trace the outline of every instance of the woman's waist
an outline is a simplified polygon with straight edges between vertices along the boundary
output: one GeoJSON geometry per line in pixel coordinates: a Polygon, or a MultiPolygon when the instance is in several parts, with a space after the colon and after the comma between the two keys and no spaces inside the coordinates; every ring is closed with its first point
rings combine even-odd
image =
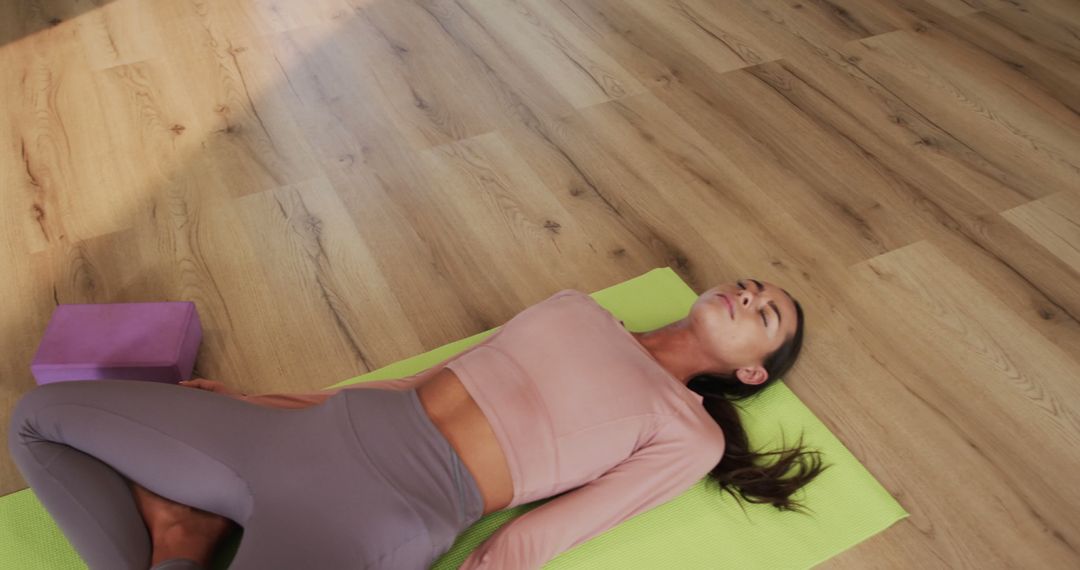
{"type": "Polygon", "coordinates": [[[502,509],[512,500],[514,488],[508,458],[488,419],[464,386],[454,371],[448,368],[444,368],[416,388],[418,398],[431,422],[454,451],[475,480],[484,501],[484,514],[502,509]]]}
{"type": "Polygon", "coordinates": [[[489,431],[501,450],[513,489],[511,507],[545,496],[555,484],[560,470],[554,428],[541,396],[530,379],[516,362],[502,351],[485,346],[448,363],[470,400],[484,420],[485,431],[489,431]]]}
{"type": "Polygon", "coordinates": [[[405,497],[410,497],[414,507],[423,515],[424,510],[431,514],[455,512],[460,522],[468,516],[478,517],[480,511],[478,490],[473,482],[462,479],[460,459],[442,434],[425,413],[415,389],[400,390],[358,389],[343,391],[333,397],[347,417],[363,454],[385,478],[405,497]]]}

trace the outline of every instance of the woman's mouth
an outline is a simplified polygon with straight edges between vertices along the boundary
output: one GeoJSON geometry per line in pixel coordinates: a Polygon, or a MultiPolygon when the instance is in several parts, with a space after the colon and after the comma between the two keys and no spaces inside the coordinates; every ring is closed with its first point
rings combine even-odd
{"type": "Polygon", "coordinates": [[[729,314],[732,319],[734,319],[734,313],[733,306],[730,300],[723,294],[719,294],[721,298],[727,306],[729,310],[729,314]]]}

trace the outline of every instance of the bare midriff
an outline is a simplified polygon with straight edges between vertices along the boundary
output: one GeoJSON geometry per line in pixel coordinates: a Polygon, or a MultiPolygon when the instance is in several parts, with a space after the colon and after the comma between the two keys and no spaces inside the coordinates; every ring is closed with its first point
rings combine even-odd
{"type": "Polygon", "coordinates": [[[483,515],[506,508],[513,499],[513,484],[505,455],[487,418],[452,370],[444,367],[431,377],[421,382],[416,387],[419,400],[432,421],[454,449],[475,480],[483,498],[483,515]]]}

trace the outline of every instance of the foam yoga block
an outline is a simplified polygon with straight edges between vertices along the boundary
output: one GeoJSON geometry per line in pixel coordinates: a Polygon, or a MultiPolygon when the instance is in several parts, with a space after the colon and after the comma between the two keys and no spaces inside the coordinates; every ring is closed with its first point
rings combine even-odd
{"type": "MultiPolygon", "coordinates": [[[[812,513],[779,512],[772,506],[744,503],[742,509],[730,495],[705,484],[704,479],[673,500],[645,512],[557,556],[543,568],[550,570],[652,570],[666,567],[681,570],[809,568],[836,555],[882,531],[909,515],[819,420],[780,380],[754,399],[743,402],[740,414],[752,447],[770,449],[793,444],[801,433],[805,447],[822,452],[822,461],[833,465],[794,496],[812,513]]],[[[19,568],[85,568],[29,489],[0,498],[0,559],[19,568]]],[[[653,330],[685,316],[697,296],[672,270],[663,267],[591,295],[633,331],[653,330]]],[[[489,514],[459,536],[454,546],[431,566],[435,570],[456,569],[470,552],[502,525],[552,498],[489,514]]],[[[468,348],[493,333],[493,329],[328,387],[332,389],[362,382],[402,377],[420,372],[468,348]]],[[[224,551],[236,548],[236,541],[222,545],[224,551]]]]}
{"type": "Polygon", "coordinates": [[[61,304],[55,309],[30,366],[38,385],[61,381],[111,379],[155,381],[173,383],[190,378],[202,335],[201,325],[194,302],[147,302],[143,303],[61,304]]]}

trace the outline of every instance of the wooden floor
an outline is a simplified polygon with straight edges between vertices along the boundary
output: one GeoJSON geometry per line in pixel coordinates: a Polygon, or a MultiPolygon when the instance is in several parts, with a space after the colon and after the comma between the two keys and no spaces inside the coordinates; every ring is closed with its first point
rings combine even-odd
{"type": "MultiPolygon", "coordinates": [[[[493,327],[562,287],[593,291],[668,265],[698,292],[746,276],[781,284],[804,304],[808,325],[806,348],[786,382],[913,516],[821,566],[828,568],[1075,568],[1080,566],[1080,53],[1080,4],[1073,0],[793,0],[783,1],[626,0],[308,0],[56,0],[1,3],[0,16],[0,325],[0,408],[6,416],[19,396],[35,386],[28,365],[56,304],[186,300],[196,301],[205,332],[196,371],[249,392],[310,391],[493,327]]],[[[0,455],[0,494],[26,487],[6,452],[0,455]]]]}

